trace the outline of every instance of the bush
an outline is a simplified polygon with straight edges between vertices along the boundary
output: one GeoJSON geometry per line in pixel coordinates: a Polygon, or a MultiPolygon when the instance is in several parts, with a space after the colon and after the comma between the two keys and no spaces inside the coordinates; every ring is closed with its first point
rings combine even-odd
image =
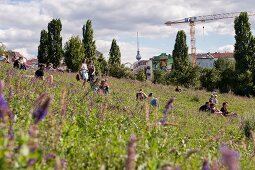
{"type": "Polygon", "coordinates": [[[117,65],[113,65],[109,67],[109,75],[113,77],[120,78],[126,78],[128,77],[130,73],[129,74],[129,69],[125,67],[124,66],[124,65],[119,66],[117,65]]]}
{"type": "Polygon", "coordinates": [[[142,69],[140,70],[139,70],[135,76],[136,78],[136,80],[143,81],[147,80],[146,79],[145,71],[142,69]]]}
{"type": "Polygon", "coordinates": [[[250,115],[252,116],[246,117],[242,120],[242,126],[241,128],[245,136],[250,139],[252,138],[252,132],[254,132],[255,130],[255,117],[254,115],[250,115]]]}
{"type": "Polygon", "coordinates": [[[208,68],[202,70],[202,74],[200,78],[201,86],[205,88],[209,91],[211,91],[215,89],[218,89],[218,85],[220,81],[220,75],[219,71],[213,68],[214,69],[208,68]]]}

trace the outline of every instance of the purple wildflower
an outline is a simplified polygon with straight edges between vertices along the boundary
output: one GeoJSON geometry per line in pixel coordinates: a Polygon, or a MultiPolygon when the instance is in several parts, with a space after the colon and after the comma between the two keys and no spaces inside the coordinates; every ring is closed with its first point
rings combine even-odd
{"type": "Polygon", "coordinates": [[[35,121],[33,122],[36,124],[42,120],[48,113],[48,109],[51,99],[50,97],[47,97],[44,102],[42,102],[40,106],[33,112],[32,116],[35,121]]]}
{"type": "Polygon", "coordinates": [[[208,163],[208,160],[206,159],[204,159],[202,169],[200,170],[210,170],[208,163]]]}
{"type": "Polygon", "coordinates": [[[4,83],[4,82],[2,79],[0,82],[0,118],[3,119],[6,114],[7,112],[8,114],[9,109],[8,105],[3,95],[4,83]]]}
{"type": "Polygon", "coordinates": [[[28,162],[28,166],[32,166],[35,165],[37,160],[35,159],[29,159],[28,162]]]}
{"type": "Polygon", "coordinates": [[[165,106],[165,110],[162,112],[165,114],[169,113],[172,109],[173,107],[173,103],[175,99],[176,98],[170,98],[167,102],[165,106]]]}
{"type": "Polygon", "coordinates": [[[9,140],[13,140],[14,138],[14,132],[12,126],[10,126],[8,132],[8,136],[9,140]]]}
{"type": "Polygon", "coordinates": [[[5,114],[9,111],[9,108],[7,103],[3,95],[1,93],[0,96],[0,118],[4,118],[5,114]]]}
{"type": "Polygon", "coordinates": [[[46,161],[47,163],[47,161],[55,159],[56,156],[53,154],[48,154],[44,156],[45,163],[46,161]]]}
{"type": "Polygon", "coordinates": [[[221,156],[221,161],[223,165],[227,167],[228,170],[236,170],[240,169],[239,166],[239,153],[236,151],[229,149],[228,146],[224,145],[223,144],[220,148],[221,156]]]}

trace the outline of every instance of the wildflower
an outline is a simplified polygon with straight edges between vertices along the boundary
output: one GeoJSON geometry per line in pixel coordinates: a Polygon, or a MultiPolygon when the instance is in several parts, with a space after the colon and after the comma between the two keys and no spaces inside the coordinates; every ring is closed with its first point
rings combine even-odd
{"type": "Polygon", "coordinates": [[[232,170],[236,170],[240,169],[239,166],[239,153],[236,151],[229,149],[226,145],[222,145],[220,148],[221,156],[221,161],[223,165],[227,167],[227,169],[232,170]]]}
{"type": "Polygon", "coordinates": [[[208,160],[206,159],[204,159],[202,169],[200,170],[209,170],[208,160]]]}
{"type": "Polygon", "coordinates": [[[35,159],[29,159],[27,164],[29,165],[27,166],[31,166],[35,165],[37,160],[35,159]]]}
{"type": "Polygon", "coordinates": [[[44,156],[45,163],[46,162],[50,160],[55,159],[56,156],[53,154],[48,154],[44,156]]]}
{"type": "Polygon", "coordinates": [[[0,82],[0,117],[2,120],[5,116],[7,112],[8,113],[9,112],[9,108],[7,103],[2,93],[3,93],[4,83],[4,82],[2,79],[0,82]]]}
{"type": "Polygon", "coordinates": [[[137,138],[133,135],[131,135],[128,143],[128,153],[127,157],[128,155],[126,162],[126,170],[133,170],[135,169],[136,149],[136,144],[137,138]]]}
{"type": "Polygon", "coordinates": [[[165,114],[169,113],[172,109],[173,107],[173,103],[175,99],[176,98],[170,98],[167,102],[165,106],[165,110],[162,112],[165,114]]]}
{"type": "Polygon", "coordinates": [[[51,99],[50,97],[47,97],[44,102],[42,102],[40,106],[33,112],[32,116],[35,121],[33,122],[36,124],[42,120],[48,113],[48,109],[51,99]]]}

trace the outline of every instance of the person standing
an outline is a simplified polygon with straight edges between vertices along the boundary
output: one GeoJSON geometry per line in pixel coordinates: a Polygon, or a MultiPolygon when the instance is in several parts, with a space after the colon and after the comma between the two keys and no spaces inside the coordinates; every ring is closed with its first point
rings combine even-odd
{"type": "Polygon", "coordinates": [[[95,71],[95,65],[94,67],[93,61],[90,61],[88,65],[88,77],[89,75],[88,80],[89,82],[93,82],[94,81],[95,71]]]}
{"type": "Polygon", "coordinates": [[[88,79],[88,70],[85,58],[82,62],[81,68],[80,71],[80,75],[83,81],[83,87],[88,79]]]}

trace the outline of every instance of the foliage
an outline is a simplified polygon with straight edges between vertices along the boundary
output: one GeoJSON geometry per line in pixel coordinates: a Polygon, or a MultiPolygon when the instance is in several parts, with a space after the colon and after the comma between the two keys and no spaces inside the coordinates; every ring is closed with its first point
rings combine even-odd
{"type": "Polygon", "coordinates": [[[136,76],[136,80],[143,81],[147,80],[146,79],[146,77],[144,69],[140,69],[137,73],[136,76]]]}
{"type": "Polygon", "coordinates": [[[38,58],[38,63],[45,63],[45,64],[49,62],[48,51],[48,44],[49,46],[48,39],[48,32],[46,30],[42,30],[41,33],[40,39],[40,43],[38,47],[38,53],[37,60],[38,58]]]}
{"type": "Polygon", "coordinates": [[[235,51],[234,55],[236,62],[236,71],[242,73],[246,72],[247,70],[254,69],[250,62],[254,58],[253,54],[255,53],[255,49],[253,48],[254,44],[253,38],[250,26],[249,19],[247,12],[241,12],[239,16],[235,18],[234,24],[235,32],[235,38],[236,42],[234,46],[235,47],[234,51],[235,51]]]}
{"type": "Polygon", "coordinates": [[[239,95],[246,96],[250,96],[252,94],[253,90],[252,74],[253,74],[252,72],[248,70],[249,71],[247,71],[243,73],[238,73],[240,74],[235,73],[234,93],[239,95]]]}
{"type": "Polygon", "coordinates": [[[95,61],[96,55],[96,49],[95,40],[92,39],[94,39],[93,34],[92,22],[91,20],[87,20],[86,25],[86,26],[84,25],[82,29],[83,31],[83,43],[85,51],[85,59],[86,59],[90,60],[95,61]]]}
{"type": "Polygon", "coordinates": [[[186,35],[184,31],[182,30],[180,31],[178,31],[175,42],[173,53],[173,69],[177,71],[181,72],[188,69],[185,67],[189,67],[190,63],[189,60],[188,51],[188,47],[186,43],[186,35]]]}
{"type": "Polygon", "coordinates": [[[6,51],[6,46],[4,44],[0,43],[0,56],[4,55],[6,51]]]}
{"type": "Polygon", "coordinates": [[[120,78],[124,78],[128,77],[128,73],[129,75],[128,71],[129,69],[125,67],[123,66],[125,65],[110,65],[109,68],[109,75],[113,77],[120,78]]]}
{"type": "Polygon", "coordinates": [[[98,75],[102,74],[100,75],[107,75],[109,70],[108,68],[108,64],[107,62],[103,56],[104,55],[101,55],[97,58],[96,63],[96,69],[97,67],[96,72],[96,74],[98,75]]]}
{"type": "Polygon", "coordinates": [[[220,72],[214,68],[210,69],[212,68],[206,68],[202,70],[202,73],[200,78],[201,86],[205,88],[209,91],[211,91],[215,89],[218,89],[218,85],[220,80],[220,72]]]}
{"type": "Polygon", "coordinates": [[[215,61],[214,66],[217,71],[219,71],[220,77],[220,79],[218,83],[218,87],[221,93],[227,93],[232,90],[234,89],[234,85],[236,80],[235,79],[236,75],[235,74],[235,62],[233,60],[229,59],[224,59],[225,58],[221,59],[217,59],[219,60],[215,61]]]}
{"type": "Polygon", "coordinates": [[[198,67],[192,67],[190,64],[189,66],[182,70],[182,72],[175,70],[166,75],[166,80],[168,85],[169,84],[180,85],[188,88],[189,87],[198,87],[200,83],[199,81],[200,75],[200,68],[198,67]]]}
{"type": "Polygon", "coordinates": [[[62,38],[60,32],[61,34],[62,27],[61,20],[59,19],[54,19],[49,23],[48,24],[48,44],[49,42],[48,49],[48,55],[50,63],[52,63],[54,67],[58,67],[61,63],[62,57],[63,59],[62,42],[62,38]]]}
{"type": "Polygon", "coordinates": [[[161,84],[165,84],[166,83],[166,79],[165,78],[166,72],[162,70],[158,69],[159,70],[154,70],[153,73],[153,82],[156,83],[161,84]]]}
{"type": "Polygon", "coordinates": [[[68,69],[71,69],[71,71],[75,72],[79,70],[81,66],[82,62],[82,61],[84,58],[84,48],[82,42],[78,36],[72,36],[68,42],[66,42],[64,49],[64,55],[65,63],[68,69]]]}
{"type": "Polygon", "coordinates": [[[120,49],[115,39],[113,39],[112,42],[109,54],[109,58],[108,63],[110,66],[117,65],[115,66],[120,66],[121,62],[121,54],[120,49]]]}
{"type": "Polygon", "coordinates": [[[250,115],[245,117],[244,117],[241,123],[242,123],[242,124],[241,128],[244,134],[247,138],[252,139],[252,134],[255,130],[255,117],[254,115],[250,115]]]}

